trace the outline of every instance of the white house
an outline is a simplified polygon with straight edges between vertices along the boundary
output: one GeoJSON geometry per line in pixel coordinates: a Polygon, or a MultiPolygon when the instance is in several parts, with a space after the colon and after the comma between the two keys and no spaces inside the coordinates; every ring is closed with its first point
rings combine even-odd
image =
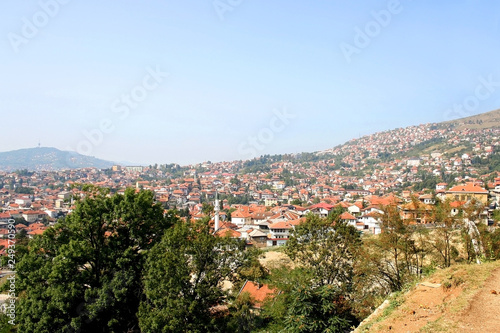
{"type": "Polygon", "coordinates": [[[235,211],[231,213],[231,222],[239,227],[240,227],[246,224],[251,224],[252,220],[251,213],[250,215],[248,207],[242,206],[235,211]]]}
{"type": "Polygon", "coordinates": [[[287,221],[280,221],[282,222],[277,222],[270,225],[269,224],[270,236],[267,241],[267,246],[277,246],[275,245],[281,246],[285,245],[289,238],[290,232],[293,228],[293,225],[287,221]]]}
{"type": "Polygon", "coordinates": [[[364,224],[364,230],[368,232],[370,232],[374,234],[378,234],[381,233],[379,214],[380,213],[372,212],[371,213],[367,213],[363,215],[358,220],[364,224]]]}

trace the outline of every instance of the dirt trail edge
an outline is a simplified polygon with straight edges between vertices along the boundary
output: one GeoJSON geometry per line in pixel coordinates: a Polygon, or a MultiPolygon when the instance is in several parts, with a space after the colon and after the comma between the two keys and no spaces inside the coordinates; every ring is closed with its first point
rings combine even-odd
{"type": "Polygon", "coordinates": [[[500,268],[498,268],[492,272],[492,276],[486,280],[485,284],[481,291],[473,298],[469,306],[460,317],[458,321],[458,326],[461,332],[469,332],[496,333],[500,332],[500,268]]]}

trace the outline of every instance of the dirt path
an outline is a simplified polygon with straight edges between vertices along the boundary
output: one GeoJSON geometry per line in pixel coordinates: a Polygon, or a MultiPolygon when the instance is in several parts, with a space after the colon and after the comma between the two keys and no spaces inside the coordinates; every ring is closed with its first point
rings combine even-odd
{"type": "Polygon", "coordinates": [[[458,322],[458,326],[461,332],[467,332],[496,333],[500,332],[500,267],[493,272],[491,277],[487,280],[483,289],[475,296],[470,304],[470,306],[464,313],[458,322]]]}
{"type": "Polygon", "coordinates": [[[414,290],[408,293],[406,303],[395,311],[392,317],[380,323],[375,324],[369,330],[360,332],[418,332],[430,322],[437,320],[442,314],[441,307],[444,302],[449,302],[458,296],[462,289],[445,290],[439,285],[435,285],[432,283],[423,283],[417,285],[414,290]]]}
{"type": "Polygon", "coordinates": [[[364,323],[355,331],[364,333],[409,332],[461,332],[500,333],[500,262],[492,262],[479,265],[457,265],[435,273],[425,281],[418,284],[407,293],[393,298],[388,301],[395,309],[384,311],[364,323]],[[386,316],[384,312],[389,312],[386,316]]]}

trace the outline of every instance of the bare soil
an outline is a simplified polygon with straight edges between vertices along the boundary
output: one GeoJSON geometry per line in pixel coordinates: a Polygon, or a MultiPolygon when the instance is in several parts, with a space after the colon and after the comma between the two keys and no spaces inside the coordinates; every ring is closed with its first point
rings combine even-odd
{"type": "Polygon", "coordinates": [[[291,260],[285,253],[276,251],[266,251],[268,252],[264,252],[264,256],[263,257],[259,259],[260,263],[265,267],[269,269],[275,267],[279,267],[284,265],[288,265],[293,268],[293,263],[291,260]]]}
{"type": "Polygon", "coordinates": [[[407,293],[391,300],[393,309],[387,308],[373,318],[369,318],[356,332],[462,332],[500,333],[500,262],[477,265],[464,265],[447,269],[436,273],[424,282],[418,284],[407,293]]]}
{"type": "Polygon", "coordinates": [[[461,315],[458,319],[458,327],[460,332],[469,332],[496,333],[500,332],[500,267],[493,272],[491,277],[486,282],[484,286],[479,293],[476,294],[469,306],[461,315]]]}

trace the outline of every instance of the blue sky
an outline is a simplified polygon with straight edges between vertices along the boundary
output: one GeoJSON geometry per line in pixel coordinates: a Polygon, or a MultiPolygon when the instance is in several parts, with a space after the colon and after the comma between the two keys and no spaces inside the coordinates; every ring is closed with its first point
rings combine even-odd
{"type": "Polygon", "coordinates": [[[500,4],[494,1],[465,0],[451,1],[345,1],[183,0],[108,1],[48,0],[34,1],[5,0],[0,3],[0,113],[3,121],[0,133],[0,152],[40,145],[71,150],[109,160],[139,163],[189,163],[247,159],[258,155],[323,150],[359,136],[400,127],[447,120],[500,108],[500,4]]]}

